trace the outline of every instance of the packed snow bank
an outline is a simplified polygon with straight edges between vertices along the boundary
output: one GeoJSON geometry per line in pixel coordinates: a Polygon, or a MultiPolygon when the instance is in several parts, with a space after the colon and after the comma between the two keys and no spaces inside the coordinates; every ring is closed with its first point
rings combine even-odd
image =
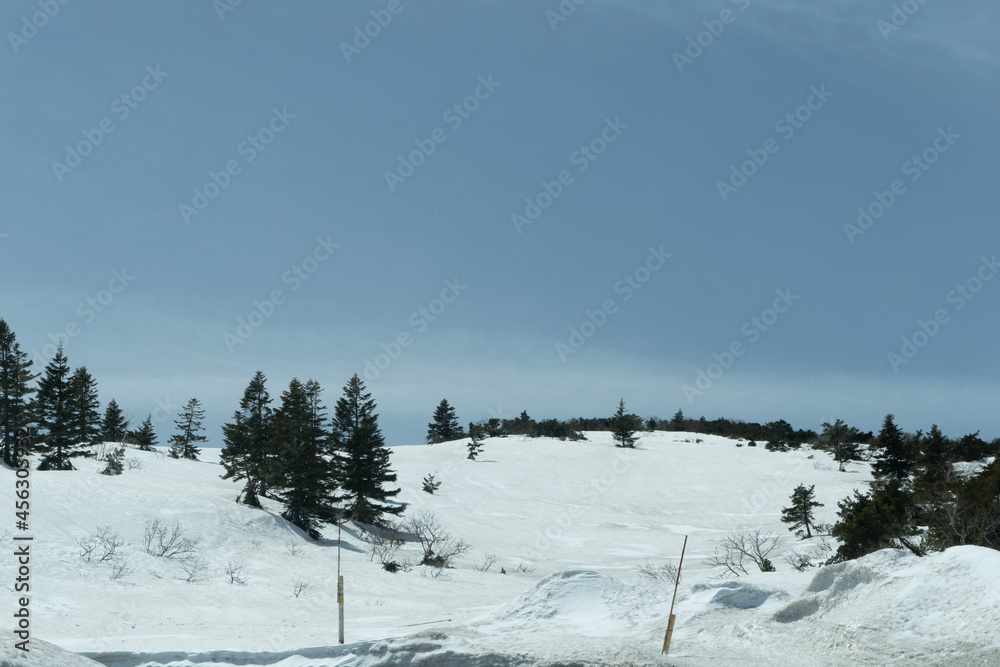
{"type": "Polygon", "coordinates": [[[682,592],[678,604],[678,620],[669,657],[679,665],[733,665],[761,664],[781,666],[839,667],[843,665],[887,666],[992,667],[1000,666],[1000,576],[1000,551],[966,546],[920,558],[902,550],[882,550],[863,558],[798,574],[755,573],[734,581],[696,583],[682,592]],[[769,587],[773,582],[790,594],[769,587]]]}
{"type": "Polygon", "coordinates": [[[658,640],[667,610],[664,593],[647,585],[632,584],[591,571],[568,571],[550,575],[514,600],[482,618],[463,625],[444,627],[397,638],[280,652],[213,651],[198,653],[173,652],[143,653],[110,652],[88,654],[108,667],[210,667],[235,664],[262,667],[585,667],[633,667],[658,664],[658,640]],[[638,644],[646,644],[647,650],[636,650],[638,644]]]}
{"type": "Polygon", "coordinates": [[[469,641],[435,632],[427,632],[402,639],[329,647],[318,647],[278,653],[255,653],[236,651],[217,651],[187,654],[178,652],[121,654],[100,654],[95,657],[106,667],[227,667],[233,665],[248,667],[605,667],[608,663],[578,662],[541,662],[529,657],[491,653],[476,648],[469,641]]]}
{"type": "Polygon", "coordinates": [[[604,665],[644,664],[656,658],[655,639],[664,625],[669,603],[665,590],[658,586],[628,582],[593,571],[574,570],[551,574],[516,599],[470,625],[469,629],[477,633],[476,643],[500,651],[530,656],[534,661],[526,664],[560,664],[560,660],[575,660],[582,664],[594,663],[604,665]]]}
{"type": "Polygon", "coordinates": [[[743,609],[757,608],[762,606],[769,601],[773,603],[780,600],[786,599],[790,596],[784,591],[767,588],[740,581],[721,581],[695,584],[691,589],[692,593],[689,599],[689,606],[700,605],[707,611],[723,607],[727,607],[743,609]]]}
{"type": "Polygon", "coordinates": [[[8,630],[0,630],[0,667],[101,667],[100,664],[88,658],[67,651],[57,646],[44,641],[32,638],[28,645],[29,651],[25,652],[15,648],[15,643],[21,640],[16,638],[13,632],[8,630]]]}
{"type": "Polygon", "coordinates": [[[838,623],[849,623],[882,630],[903,640],[910,637],[952,644],[958,642],[980,643],[985,640],[1000,651],[1000,637],[995,630],[1000,624],[1000,552],[980,547],[960,546],[921,559],[903,550],[882,550],[857,560],[826,567],[817,573],[804,593],[775,613],[774,620],[785,623],[794,623],[809,619],[838,623]]]}
{"type": "MultiPolygon", "coordinates": [[[[538,582],[535,587],[489,616],[479,626],[482,630],[504,631],[533,626],[545,622],[561,625],[563,631],[576,631],[602,635],[615,635],[627,630],[627,611],[634,606],[635,600],[626,589],[639,589],[634,586],[626,586],[621,582],[592,571],[567,571],[551,575],[538,582]]],[[[642,590],[634,590],[635,594],[641,596],[642,590]]]]}

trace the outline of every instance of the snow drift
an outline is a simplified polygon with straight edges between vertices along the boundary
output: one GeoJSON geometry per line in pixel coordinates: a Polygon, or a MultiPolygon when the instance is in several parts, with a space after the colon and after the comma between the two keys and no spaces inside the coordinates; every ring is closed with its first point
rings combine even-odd
{"type": "Polygon", "coordinates": [[[773,619],[784,624],[806,621],[851,624],[882,631],[905,642],[910,639],[947,644],[980,644],[985,640],[997,650],[997,664],[1000,664],[1000,635],[996,632],[1000,624],[1000,552],[980,547],[960,546],[921,559],[904,550],[882,550],[857,560],[822,568],[813,578],[806,591],[775,613],[773,619]]]}
{"type": "Polygon", "coordinates": [[[29,644],[29,651],[25,652],[15,648],[15,643],[19,641],[11,630],[1,629],[0,634],[0,667],[101,667],[100,663],[65,650],[53,644],[40,640],[32,638],[29,644]]]}

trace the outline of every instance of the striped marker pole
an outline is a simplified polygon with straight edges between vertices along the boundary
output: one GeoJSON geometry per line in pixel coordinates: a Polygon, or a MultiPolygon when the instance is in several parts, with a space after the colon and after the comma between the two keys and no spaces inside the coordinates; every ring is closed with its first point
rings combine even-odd
{"type": "Polygon", "coordinates": [[[344,580],[341,574],[341,530],[342,520],[338,520],[338,596],[339,618],[339,644],[345,644],[344,621],[344,580]]]}
{"type": "Polygon", "coordinates": [[[673,631],[677,615],[673,614],[679,582],[681,570],[683,563],[684,554],[686,550],[686,544],[688,537],[685,536],[680,562],[678,567],[673,596],[670,611],[668,624],[661,654],[668,654],[673,631]]]}

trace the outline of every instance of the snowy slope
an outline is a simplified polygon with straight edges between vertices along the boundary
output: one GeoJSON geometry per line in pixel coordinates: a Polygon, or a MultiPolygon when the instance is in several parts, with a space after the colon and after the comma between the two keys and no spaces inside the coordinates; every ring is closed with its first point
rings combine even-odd
{"type": "Polygon", "coordinates": [[[13,647],[15,643],[22,641],[9,630],[0,628],[0,667],[99,667],[100,663],[70,652],[53,644],[40,640],[32,640],[30,644],[30,650],[26,653],[13,647]]]}
{"type": "MultiPolygon", "coordinates": [[[[728,530],[764,526],[790,538],[781,550],[816,550],[792,537],[778,517],[796,484],[816,484],[819,523],[834,521],[837,501],[870,479],[866,464],[852,464],[844,474],[821,452],[772,453],[717,437],[678,433],[644,434],[637,451],[615,449],[607,433],[589,433],[585,442],[514,438],[489,439],[479,461],[467,461],[463,442],[394,448],[392,459],[409,513],[432,510],[450,532],[474,545],[455,569],[438,572],[424,567],[391,575],[372,562],[356,529],[345,525],[342,569],[346,583],[347,645],[336,644],[336,527],[329,527],[320,543],[312,543],[279,517],[279,506],[260,511],[234,504],[239,487],[219,478],[218,450],[204,450],[204,461],[175,461],[156,453],[130,452],[143,466],[112,479],[98,474],[101,464],[86,459],[77,473],[33,473],[33,636],[115,666],[229,664],[303,666],[477,665],[814,664],[990,664],[1000,647],[994,639],[1000,595],[993,583],[1000,570],[996,552],[968,547],[921,559],[884,551],[857,562],[798,574],[777,557],[778,572],[722,581],[701,562],[728,530]],[[144,554],[141,544],[145,520],[181,523],[207,564],[201,581],[189,583],[178,563],[144,554]],[[670,661],[659,656],[673,586],[639,575],[636,566],[677,561],[684,534],[690,535],[670,661]],[[123,537],[131,574],[111,581],[109,564],[83,561],[76,540],[109,524],[123,537]],[[244,562],[247,585],[227,584],[222,568],[236,559],[244,562]],[[422,477],[435,471],[443,486],[432,496],[420,491],[422,477]],[[499,560],[487,573],[478,570],[488,552],[499,560]],[[296,598],[296,582],[311,586],[296,598]]],[[[0,577],[12,579],[11,559],[1,560],[0,577]]],[[[3,484],[0,499],[13,503],[11,484],[3,484]]]]}

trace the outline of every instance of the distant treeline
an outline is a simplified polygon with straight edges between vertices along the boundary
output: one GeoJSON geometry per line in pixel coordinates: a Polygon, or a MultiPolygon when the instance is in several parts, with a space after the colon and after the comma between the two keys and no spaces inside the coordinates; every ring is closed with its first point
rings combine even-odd
{"type": "MultiPolygon", "coordinates": [[[[709,420],[703,416],[697,419],[687,418],[680,409],[669,420],[652,417],[643,420],[636,415],[631,415],[637,431],[664,431],[687,432],[719,436],[761,444],[772,450],[784,451],[807,445],[822,449],[837,450],[838,458],[845,460],[858,460],[865,457],[864,449],[854,445],[876,446],[877,436],[871,431],[861,431],[838,420],[833,424],[825,424],[820,432],[810,429],[796,429],[786,420],[780,419],[763,424],[721,417],[709,420]]],[[[583,440],[585,431],[613,431],[617,426],[614,416],[589,418],[579,417],[566,420],[552,419],[535,420],[523,411],[518,418],[491,418],[478,423],[488,437],[520,436],[558,438],[564,440],[583,440]]],[[[1000,437],[989,442],[983,439],[975,432],[956,438],[944,438],[946,455],[950,461],[977,461],[1000,454],[1000,437]]],[[[427,442],[437,442],[465,437],[465,430],[458,426],[451,407],[443,400],[443,408],[450,411],[454,424],[453,429],[441,428],[434,422],[427,442]]],[[[920,441],[923,437],[923,432],[903,436],[909,441],[920,441]]]]}

